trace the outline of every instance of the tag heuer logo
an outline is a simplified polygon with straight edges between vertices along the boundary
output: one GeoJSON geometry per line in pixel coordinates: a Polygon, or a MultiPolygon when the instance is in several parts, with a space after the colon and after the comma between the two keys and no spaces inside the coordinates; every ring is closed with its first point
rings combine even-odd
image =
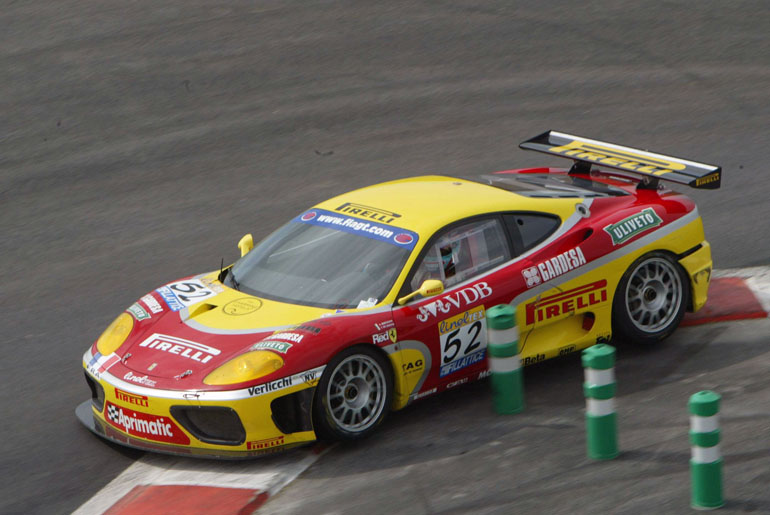
{"type": "Polygon", "coordinates": [[[656,213],[653,208],[646,208],[640,212],[626,218],[616,223],[604,227],[604,231],[608,233],[612,239],[613,245],[623,244],[630,239],[639,234],[662,224],[662,220],[656,213]]]}

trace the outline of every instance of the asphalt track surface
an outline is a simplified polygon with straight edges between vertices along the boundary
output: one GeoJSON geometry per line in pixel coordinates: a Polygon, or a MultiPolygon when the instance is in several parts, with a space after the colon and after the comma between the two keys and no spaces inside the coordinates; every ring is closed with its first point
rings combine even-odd
{"type": "MultiPolygon", "coordinates": [[[[111,447],[78,426],[72,410],[89,395],[79,366],[82,352],[120,311],[145,292],[176,277],[213,269],[237,256],[235,242],[248,231],[258,239],[307,206],[336,193],[382,180],[424,173],[471,174],[530,165],[561,165],[559,160],[517,149],[518,142],[551,128],[724,166],[723,189],[696,193],[718,269],[770,264],[770,178],[767,171],[770,117],[770,12],[765,2],[657,2],[653,8],[631,2],[506,2],[442,1],[425,2],[311,1],[230,2],[222,6],[199,1],[49,2],[32,1],[5,3],[0,11],[0,345],[1,408],[0,513],[70,513],[142,454],[111,447]]],[[[425,421],[421,432],[440,441],[443,429],[434,423],[452,408],[433,400],[434,419],[425,421]]]]}

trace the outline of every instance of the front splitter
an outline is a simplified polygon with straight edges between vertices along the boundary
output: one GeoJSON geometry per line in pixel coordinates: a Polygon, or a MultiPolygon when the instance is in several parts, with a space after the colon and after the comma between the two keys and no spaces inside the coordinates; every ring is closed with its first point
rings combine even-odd
{"type": "Polygon", "coordinates": [[[215,449],[206,449],[155,444],[118,431],[93,415],[93,403],[89,400],[78,405],[75,411],[76,416],[81,423],[93,433],[111,442],[134,449],[177,456],[212,459],[243,460],[281,452],[297,446],[308,445],[309,442],[303,442],[265,450],[265,449],[253,451],[246,450],[234,451],[215,449]]]}

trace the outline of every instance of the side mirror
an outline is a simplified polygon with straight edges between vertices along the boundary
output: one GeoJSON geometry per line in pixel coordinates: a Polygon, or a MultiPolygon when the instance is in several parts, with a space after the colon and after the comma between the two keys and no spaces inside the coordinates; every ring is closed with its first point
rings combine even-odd
{"type": "Polygon", "coordinates": [[[428,279],[424,281],[419,289],[403,297],[398,299],[398,304],[403,305],[418,294],[424,297],[436,296],[444,292],[444,285],[440,280],[434,279],[428,279]]]}
{"type": "Polygon", "coordinates": [[[238,243],[238,247],[241,253],[241,257],[245,256],[248,252],[252,250],[254,245],[253,238],[251,234],[247,234],[242,237],[238,243]]]}

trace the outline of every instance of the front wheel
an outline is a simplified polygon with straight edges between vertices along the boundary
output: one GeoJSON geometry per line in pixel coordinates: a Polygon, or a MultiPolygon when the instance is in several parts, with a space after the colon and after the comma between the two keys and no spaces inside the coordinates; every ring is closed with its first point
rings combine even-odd
{"type": "Polygon", "coordinates": [[[689,280],[680,266],[669,254],[661,252],[653,252],[643,256],[634,262],[622,277],[615,294],[613,305],[613,330],[628,339],[640,344],[654,344],[666,338],[677,328],[683,317],[689,300],[689,280]]]}
{"type": "Polygon", "coordinates": [[[328,364],[318,384],[313,408],[316,431],[322,438],[338,440],[354,440],[367,436],[382,422],[392,401],[393,381],[392,373],[387,359],[376,349],[363,345],[349,348],[335,356],[328,364]]]}

